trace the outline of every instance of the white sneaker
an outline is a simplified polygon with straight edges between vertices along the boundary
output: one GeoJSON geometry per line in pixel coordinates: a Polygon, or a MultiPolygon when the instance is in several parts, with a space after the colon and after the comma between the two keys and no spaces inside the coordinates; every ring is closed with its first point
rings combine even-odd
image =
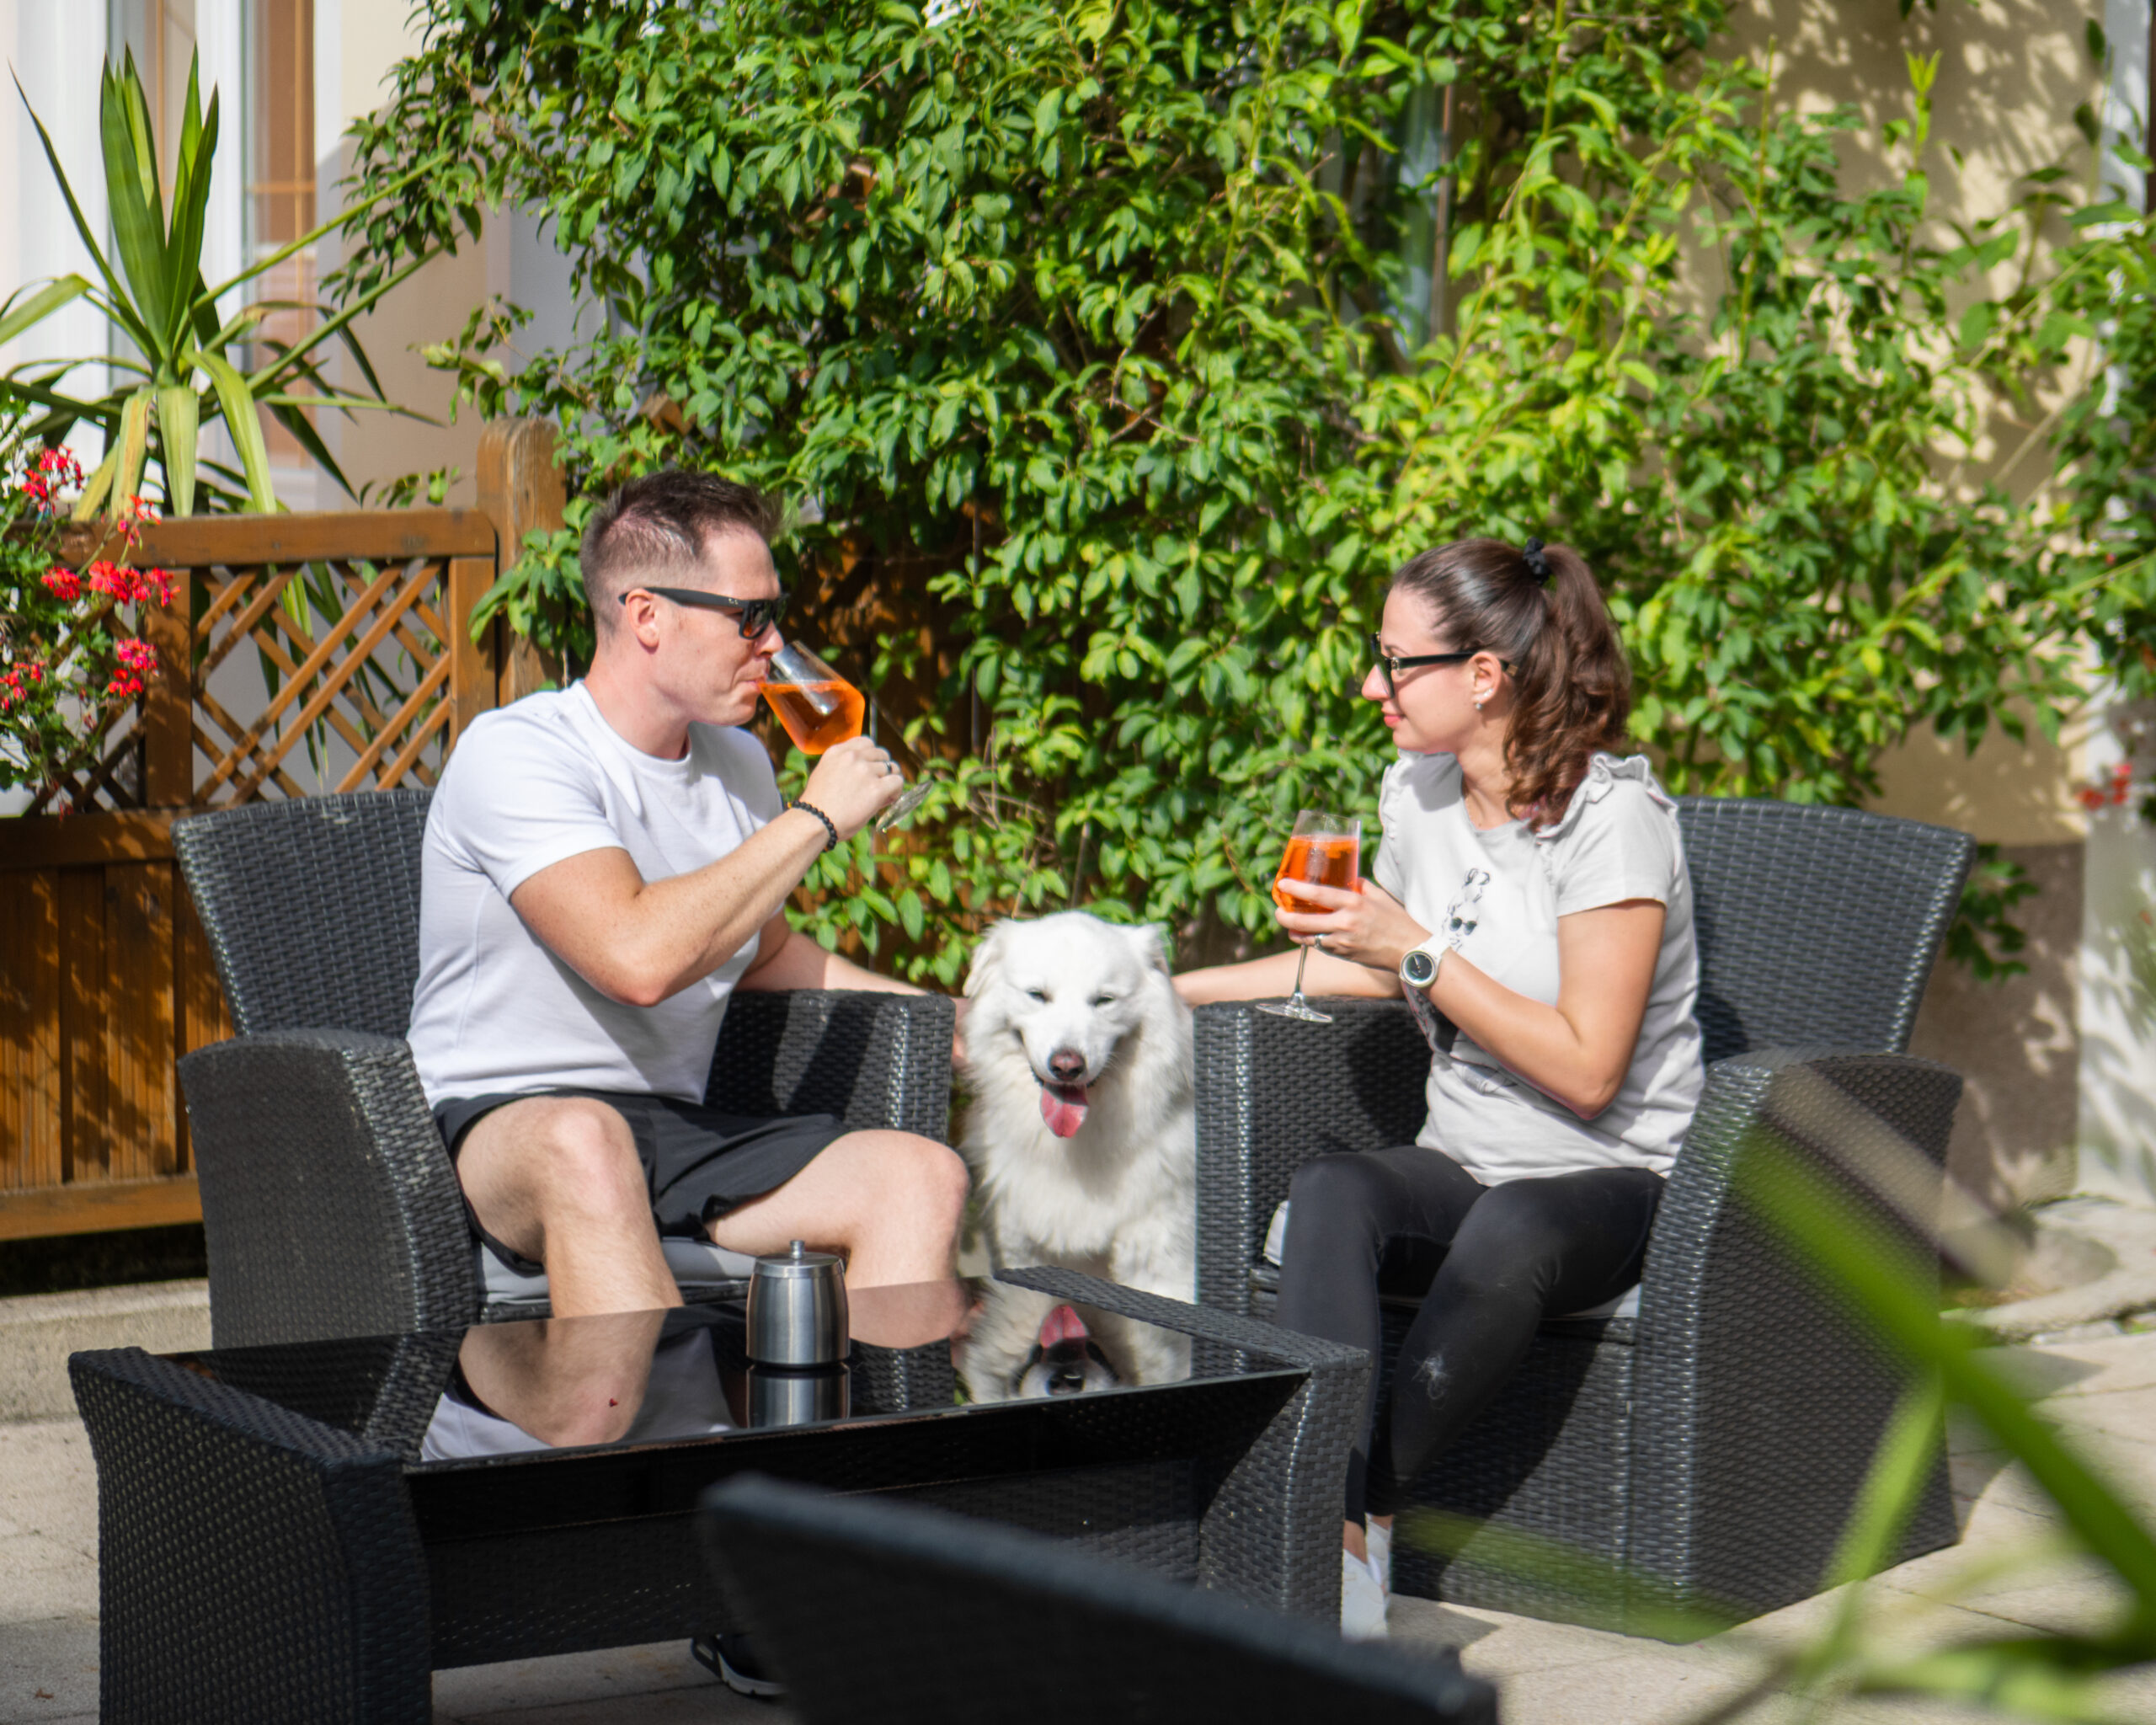
{"type": "Polygon", "coordinates": [[[1385,1638],[1388,1633],[1386,1614],[1388,1600],[1386,1590],[1374,1570],[1365,1561],[1342,1549],[1341,1632],[1344,1639],[1359,1642],[1385,1638]]]}
{"type": "Polygon", "coordinates": [[[1366,1541],[1369,1566],[1389,1599],[1391,1589],[1392,1566],[1391,1562],[1392,1529],[1372,1520],[1366,1523],[1366,1541]]]}

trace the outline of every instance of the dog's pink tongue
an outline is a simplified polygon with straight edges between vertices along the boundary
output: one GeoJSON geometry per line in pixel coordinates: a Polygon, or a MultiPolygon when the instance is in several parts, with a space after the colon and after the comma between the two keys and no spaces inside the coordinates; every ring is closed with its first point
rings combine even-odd
{"type": "Polygon", "coordinates": [[[1055,1308],[1043,1322],[1038,1333],[1038,1345],[1044,1351],[1068,1340],[1086,1340],[1089,1335],[1086,1327],[1074,1309],[1068,1304],[1055,1308]]]}
{"type": "Polygon", "coordinates": [[[1051,1131],[1059,1138],[1067,1138],[1075,1134],[1083,1124],[1089,1106],[1086,1087],[1080,1085],[1043,1085],[1039,1097],[1042,1114],[1051,1131]]]}

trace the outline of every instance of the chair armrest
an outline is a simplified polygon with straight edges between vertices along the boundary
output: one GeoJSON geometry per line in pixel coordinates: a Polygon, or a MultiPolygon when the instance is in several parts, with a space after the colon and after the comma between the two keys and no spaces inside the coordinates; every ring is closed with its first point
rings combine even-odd
{"type": "Polygon", "coordinates": [[[1866,1213],[1929,1252],[1946,1146],[1963,1082],[1957,1073],[1937,1063],[1900,1055],[1780,1049],[1732,1056],[1710,1065],[1701,1103],[1668,1182],[1642,1274],[1642,1334],[1692,1322],[1723,1282],[1740,1294],[1754,1274],[1782,1274],[1790,1261],[1779,1236],[1749,1213],[1736,1188],[1746,1154],[1761,1142],[1761,1134],[1830,1179],[1866,1213]]]}
{"type": "Polygon", "coordinates": [[[213,1341],[219,1348],[460,1327],[476,1321],[481,1302],[460,1188],[403,1041],[356,1031],[296,1029],[237,1039],[197,1049],[179,1062],[202,1198],[209,1262],[213,1341]]]}
{"type": "Polygon", "coordinates": [[[1233,1371],[1237,1354],[1255,1354],[1308,1369],[1309,1376],[1272,1418],[1262,1437],[1241,1454],[1218,1457],[1220,1477],[1203,1519],[1200,1583],[1303,1615],[1333,1622],[1338,1611],[1340,1524],[1349,1451],[1360,1429],[1370,1360],[1362,1350],[1284,1330],[1241,1314],[1184,1304],[1060,1268],[1036,1267],[1000,1271],[995,1279],[1156,1325],[1193,1338],[1194,1370],[1206,1375],[1233,1371]]]}
{"type": "MultiPolygon", "coordinates": [[[[1771,1146],[1828,1179],[1859,1210],[1916,1247],[1916,1261],[1935,1275],[1935,1221],[1944,1158],[1962,1081],[1950,1068],[1904,1055],[1770,1049],[1730,1057],[1710,1066],[1702,1103],[1668,1184],[1647,1253],[1641,1288],[1630,1478],[1636,1570],[1656,1579],[1663,1604],[1757,1609],[1785,1604],[1789,1574],[1822,1573],[1907,1375],[1875,1336],[1797,1261],[1780,1232],[1745,1199],[1742,1172],[1747,1157],[1771,1146]]],[[[1915,1519],[1907,1550],[1929,1550],[1955,1537],[1942,1471],[1915,1519]]]]}
{"type": "Polygon", "coordinates": [[[1342,998],[1322,1002],[1334,1022],[1320,1026],[1260,1013],[1254,1001],[1201,1005],[1194,1013],[1199,1299],[1221,1312],[1248,1310],[1250,1266],[1258,1255],[1267,1222],[1300,1164],[1320,1154],[1412,1143],[1423,1120],[1430,1050],[1405,1002],[1342,998]]]}
{"type": "Polygon", "coordinates": [[[96,1464],[99,1497],[101,1717],[114,1719],[195,1717],[424,1721],[431,1718],[428,1569],[397,1458],[355,1437],[134,1348],[74,1354],[69,1372],[96,1464]]]}
{"type": "Polygon", "coordinates": [[[900,1129],[943,1142],[948,1132],[954,1003],[948,996],[850,991],[736,991],[731,997],[714,1055],[706,1098],[711,1107],[754,1116],[831,1113],[852,1130],[900,1129]]]}

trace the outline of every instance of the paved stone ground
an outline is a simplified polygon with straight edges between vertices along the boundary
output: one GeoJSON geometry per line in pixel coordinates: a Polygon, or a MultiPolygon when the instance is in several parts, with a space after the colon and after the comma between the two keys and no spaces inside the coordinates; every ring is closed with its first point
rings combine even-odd
{"type": "MultiPolygon", "coordinates": [[[[1709,1642],[1684,1648],[1535,1620],[1404,1599],[1394,1605],[1393,1632],[1401,1643],[1458,1646],[1468,1668],[1499,1681],[1505,1725],[1674,1725],[1746,1686],[1755,1648],[1785,1644],[1817,1623],[1833,1602],[1825,1598],[1795,1606],[1709,1642]]],[[[94,1477],[80,1424],[53,1419],[0,1427],[0,1723],[93,1720],[98,1696],[94,1477]]],[[[2101,1625],[2119,1600],[2088,1561],[2026,1552],[2056,1524],[2041,1495],[1973,1430],[1953,1434],[1953,1482],[1966,1532],[1961,1546],[1908,1563],[1877,1579],[1871,1612],[1914,1647],[2019,1626],[2052,1629],[2101,1625]],[[1956,1580],[1986,1565],[1993,1571],[1971,1589],[1956,1580]]],[[[785,1725],[784,1709],[739,1699],[710,1680],[679,1642],[444,1673],[435,1684],[436,1725],[668,1725],[692,1721],[785,1725]]],[[[2141,1509],[2156,1518],[2156,1333],[2004,1350],[1999,1356],[2141,1509]]],[[[1860,1725],[1944,1725],[1975,1716],[1919,1704],[1874,1701],[1849,1706],[1834,1717],[1860,1725]]],[[[2156,1667],[2114,1679],[2112,1701],[2120,1717],[2156,1722],[2156,1667]]],[[[1802,1709],[1779,1700],[1748,1717],[1774,1725],[1794,1725],[1802,1709]]]]}

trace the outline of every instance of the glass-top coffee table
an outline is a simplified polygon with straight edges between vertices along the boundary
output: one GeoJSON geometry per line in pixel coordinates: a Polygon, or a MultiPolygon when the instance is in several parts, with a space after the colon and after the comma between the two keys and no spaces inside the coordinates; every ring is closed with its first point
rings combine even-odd
{"type": "Polygon", "coordinates": [[[1360,1352],[1060,1270],[1016,1270],[995,1281],[851,1290],[852,1348],[842,1370],[788,1375],[750,1365],[741,1304],[155,1357],[131,1348],[75,1354],[70,1369],[99,1473],[103,1717],[213,1717],[426,1721],[430,1669],[686,1637],[728,1627],[728,1603],[702,1561],[692,1523],[700,1494],[721,1479],[751,1471],[845,1492],[878,1491],[1065,1538],[1177,1578],[1326,1620],[1337,1614],[1342,1483],[1368,1365],[1360,1352]],[[1171,1382],[1110,1382],[1102,1370],[1027,1359],[1027,1324],[1067,1300],[1111,1355],[1179,1373],[1171,1382]]]}

